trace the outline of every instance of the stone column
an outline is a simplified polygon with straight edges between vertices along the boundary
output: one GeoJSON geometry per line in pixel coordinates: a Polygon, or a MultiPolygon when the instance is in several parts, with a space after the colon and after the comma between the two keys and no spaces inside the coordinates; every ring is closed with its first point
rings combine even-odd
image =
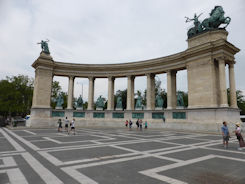
{"type": "Polygon", "coordinates": [[[93,77],[89,77],[89,87],[88,102],[88,110],[93,110],[94,100],[94,82],[95,78],[93,77]]]}
{"type": "Polygon", "coordinates": [[[133,110],[134,108],[134,76],[128,76],[127,92],[127,110],[133,110]]]}
{"type": "Polygon", "coordinates": [[[154,110],[155,104],[155,84],[154,79],[155,75],[153,74],[147,74],[147,110],[154,110]]]}
{"type": "Polygon", "coordinates": [[[176,73],[178,72],[174,71],[168,71],[167,74],[167,109],[175,109],[176,107],[176,102],[177,104],[176,97],[176,73]]]}
{"type": "Polygon", "coordinates": [[[237,108],[237,100],[236,93],[235,80],[234,67],[234,63],[230,63],[229,66],[229,75],[230,91],[230,104],[232,108],[237,108]]]}
{"type": "Polygon", "coordinates": [[[113,77],[108,77],[108,99],[107,110],[114,110],[114,82],[115,78],[113,77]]]}
{"type": "Polygon", "coordinates": [[[68,92],[68,98],[67,105],[67,109],[73,109],[73,100],[74,86],[74,77],[73,76],[69,76],[68,92]]]}
{"type": "Polygon", "coordinates": [[[225,67],[225,62],[224,58],[219,58],[218,62],[219,64],[219,82],[220,98],[220,106],[223,107],[228,107],[227,96],[226,80],[225,67]]]}

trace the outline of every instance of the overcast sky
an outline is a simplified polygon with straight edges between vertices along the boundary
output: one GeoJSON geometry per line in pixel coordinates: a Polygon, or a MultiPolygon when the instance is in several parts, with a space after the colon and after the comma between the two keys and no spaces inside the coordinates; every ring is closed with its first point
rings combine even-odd
{"type": "MultiPolygon", "coordinates": [[[[185,23],[185,16],[192,18],[195,13],[203,13],[200,19],[206,18],[215,5],[219,5],[223,6],[225,12],[225,16],[231,16],[231,22],[226,30],[230,33],[227,40],[242,50],[235,56],[237,64],[235,65],[236,85],[237,89],[245,91],[244,73],[245,65],[245,0],[207,0],[203,1],[191,0],[75,0],[0,0],[0,79],[4,79],[7,76],[22,74],[34,77],[34,70],[31,65],[39,55],[41,50],[40,45],[36,45],[40,40],[49,39],[49,49],[54,60],[71,63],[81,63],[88,64],[97,63],[101,64],[106,63],[118,63],[138,61],[165,56],[183,51],[187,48],[187,31],[191,24],[185,23]]],[[[95,84],[95,99],[100,95],[107,97],[107,79],[96,79],[95,84]]],[[[83,97],[87,99],[88,79],[75,79],[75,96],[81,95],[83,84],[83,97]]],[[[180,90],[187,90],[186,70],[177,73],[177,88],[180,90]]],[[[135,90],[139,90],[143,91],[146,87],[146,77],[136,77],[135,90]]],[[[115,90],[127,88],[127,79],[116,79],[115,90]]],[[[68,79],[64,77],[56,77],[53,79],[60,82],[64,91],[67,91],[68,79]]],[[[166,89],[166,75],[159,75],[158,77],[162,82],[162,87],[166,89]]]]}

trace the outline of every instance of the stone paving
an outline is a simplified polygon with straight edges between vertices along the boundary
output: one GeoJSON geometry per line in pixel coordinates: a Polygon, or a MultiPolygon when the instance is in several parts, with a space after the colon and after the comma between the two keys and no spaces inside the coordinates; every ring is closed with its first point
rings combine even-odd
{"type": "Polygon", "coordinates": [[[45,183],[50,184],[66,183],[71,184],[75,184],[79,183],[86,184],[142,184],[214,184],[245,184],[245,150],[237,150],[238,143],[234,135],[232,138],[228,149],[224,149],[222,145],[222,139],[220,135],[214,135],[195,133],[155,130],[150,129],[141,131],[135,129],[131,130],[121,128],[117,129],[113,128],[78,128],[75,135],[69,135],[65,132],[58,133],[56,129],[21,129],[10,130],[3,127],[0,131],[0,184],[14,183],[21,184],[41,184],[45,183]]]}

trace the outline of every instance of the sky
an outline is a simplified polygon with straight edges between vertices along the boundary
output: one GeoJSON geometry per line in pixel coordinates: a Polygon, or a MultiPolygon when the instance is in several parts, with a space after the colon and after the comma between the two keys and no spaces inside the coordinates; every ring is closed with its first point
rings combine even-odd
{"type": "MultiPolygon", "coordinates": [[[[207,0],[203,1],[189,0],[85,0],[0,0],[0,80],[6,78],[6,76],[12,76],[20,74],[35,77],[34,69],[30,66],[39,56],[41,49],[37,43],[46,39],[50,40],[49,45],[49,49],[54,60],[69,63],[98,64],[121,63],[139,61],[166,56],[183,51],[187,49],[187,30],[191,27],[192,23],[185,23],[185,16],[192,18],[196,12],[198,14],[203,13],[200,17],[200,21],[209,16],[210,11],[217,5],[221,5],[224,9],[225,15],[231,17],[231,22],[227,29],[229,33],[227,40],[242,50],[235,57],[237,62],[235,66],[236,88],[245,92],[244,72],[245,66],[245,21],[243,20],[245,16],[245,0],[207,0]]],[[[82,78],[76,78],[74,96],[77,97],[82,93],[85,100],[88,98],[88,79],[82,78]]],[[[107,98],[108,90],[108,83],[107,79],[95,79],[95,99],[100,95],[107,98]]],[[[187,91],[187,75],[186,71],[181,71],[177,73],[177,89],[187,91]]],[[[139,90],[143,91],[146,87],[146,77],[136,77],[135,82],[135,91],[139,90]]],[[[115,91],[126,89],[127,85],[127,78],[119,78],[115,80],[115,91]]],[[[67,91],[68,85],[68,77],[54,77],[54,80],[59,81],[62,87],[63,91],[67,91]]],[[[166,74],[161,74],[156,77],[162,81],[161,87],[166,89],[166,74]]],[[[226,73],[228,82],[228,71],[226,73]]]]}

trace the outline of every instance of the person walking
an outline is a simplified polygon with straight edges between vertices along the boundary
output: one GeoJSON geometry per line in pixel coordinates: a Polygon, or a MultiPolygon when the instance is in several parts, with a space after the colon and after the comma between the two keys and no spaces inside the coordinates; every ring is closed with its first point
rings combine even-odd
{"type": "Polygon", "coordinates": [[[145,129],[149,128],[148,127],[148,124],[146,120],[145,122],[145,129]]]}
{"type": "Polygon", "coordinates": [[[133,124],[131,120],[129,120],[129,128],[131,131],[132,125],[133,124]]]}
{"type": "Polygon", "coordinates": [[[140,119],[139,121],[139,125],[141,132],[142,130],[142,119],[140,119]]]}
{"type": "Polygon", "coordinates": [[[225,149],[229,148],[228,147],[228,143],[230,136],[230,135],[227,125],[227,121],[226,123],[224,120],[223,125],[221,128],[223,139],[223,144],[225,149]]]}
{"type": "Polygon", "coordinates": [[[65,132],[66,130],[69,135],[69,128],[68,130],[69,121],[67,117],[65,119],[65,132]]]}
{"type": "Polygon", "coordinates": [[[129,123],[127,119],[125,122],[125,126],[128,127],[128,123],[129,123]]]}
{"type": "Polygon", "coordinates": [[[58,132],[61,132],[62,130],[62,123],[61,119],[58,119],[58,123],[57,121],[58,125],[58,132]]]}
{"type": "Polygon", "coordinates": [[[236,123],[236,127],[235,134],[237,137],[239,144],[238,150],[242,150],[245,146],[244,140],[241,133],[240,123],[236,123]]]}
{"type": "Polygon", "coordinates": [[[139,120],[138,118],[136,122],[137,130],[139,129],[139,120]]]}
{"type": "Polygon", "coordinates": [[[73,119],[70,126],[71,128],[71,133],[73,131],[74,136],[75,134],[75,119],[73,119]]]}

